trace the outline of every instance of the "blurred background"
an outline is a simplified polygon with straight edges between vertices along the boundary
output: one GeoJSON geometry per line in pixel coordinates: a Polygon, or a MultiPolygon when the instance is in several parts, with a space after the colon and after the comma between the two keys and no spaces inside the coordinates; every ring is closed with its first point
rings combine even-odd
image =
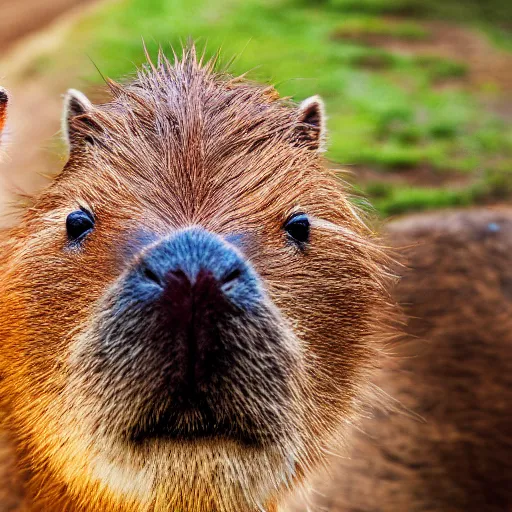
{"type": "Polygon", "coordinates": [[[334,167],[344,168],[343,178],[353,183],[357,202],[364,202],[366,196],[382,218],[411,211],[477,204],[509,203],[512,193],[512,2],[504,0],[137,0],[108,1],[70,0],[0,0],[0,83],[9,89],[12,99],[10,114],[8,158],[1,164],[0,202],[7,203],[9,190],[31,192],[42,186],[64,163],[64,147],[58,135],[63,93],[70,87],[82,89],[93,99],[100,99],[101,74],[117,79],[129,76],[144,59],[142,37],[153,56],[161,44],[167,52],[192,36],[210,54],[220,47],[225,62],[236,56],[231,68],[235,74],[250,70],[249,78],[274,84],[281,93],[299,100],[314,94],[321,94],[327,105],[330,146],[328,156],[334,167]]]}

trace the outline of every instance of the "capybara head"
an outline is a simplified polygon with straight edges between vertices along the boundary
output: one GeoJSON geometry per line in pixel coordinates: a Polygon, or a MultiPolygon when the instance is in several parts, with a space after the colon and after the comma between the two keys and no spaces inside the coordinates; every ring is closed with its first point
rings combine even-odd
{"type": "Polygon", "coordinates": [[[282,495],[320,461],[332,441],[343,435],[343,425],[353,420],[364,397],[366,378],[379,347],[382,319],[387,308],[385,257],[349,202],[341,184],[324,165],[321,153],[324,134],[322,102],[316,96],[297,107],[279,97],[274,89],[216,72],[190,49],[173,64],[163,57],[142,69],[135,80],[124,86],[109,81],[112,101],[93,106],[83,94],[71,90],[67,95],[64,128],[69,144],[69,160],[57,178],[27,208],[18,226],[5,234],[1,255],[0,323],[2,395],[34,502],[44,510],[131,511],[252,511],[273,508],[282,495]]]}

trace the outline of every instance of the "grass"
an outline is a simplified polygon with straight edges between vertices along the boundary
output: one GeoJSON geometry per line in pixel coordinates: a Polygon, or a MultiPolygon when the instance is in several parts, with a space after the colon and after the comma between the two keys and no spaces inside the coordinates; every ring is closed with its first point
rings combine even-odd
{"type": "Polygon", "coordinates": [[[501,0],[393,0],[302,0],[307,4],[315,1],[331,9],[340,12],[364,12],[376,15],[385,14],[413,15],[417,18],[423,18],[427,17],[476,24],[487,23],[496,27],[504,26],[507,20],[511,20],[512,6],[508,3],[501,0]]]}
{"type": "Polygon", "coordinates": [[[401,188],[392,188],[389,194],[384,198],[375,200],[375,206],[383,215],[387,216],[401,214],[409,211],[416,210],[436,209],[445,207],[462,206],[467,206],[474,202],[474,192],[472,188],[454,189],[443,189],[426,187],[422,188],[406,187],[401,188]]]}
{"type": "Polygon", "coordinates": [[[384,216],[396,215],[416,210],[427,210],[458,206],[468,206],[475,203],[485,204],[509,199],[512,193],[512,177],[509,171],[496,171],[478,178],[473,184],[460,187],[447,187],[443,188],[427,187],[399,186],[381,182],[368,183],[363,192],[372,196],[374,207],[384,216]]]}
{"type": "Polygon", "coordinates": [[[348,18],[336,28],[333,33],[333,37],[338,38],[345,38],[360,40],[366,38],[381,38],[390,37],[407,40],[420,40],[425,39],[428,35],[428,31],[418,23],[401,21],[391,21],[381,18],[369,16],[348,18]]]}
{"type": "Polygon", "coordinates": [[[318,92],[325,99],[329,116],[330,142],[329,158],[341,164],[366,165],[386,173],[426,164],[440,172],[447,171],[475,175],[475,185],[465,190],[419,189],[396,185],[379,197],[370,185],[366,191],[383,215],[411,210],[471,203],[490,197],[478,191],[492,189],[491,177],[506,174],[512,167],[512,131],[510,125],[480,106],[476,92],[470,93],[460,86],[467,73],[467,65],[437,56],[404,55],[365,44],[366,37],[396,38],[403,41],[420,40],[430,35],[420,22],[427,15],[474,23],[496,37],[499,32],[501,48],[512,42],[512,36],[501,29],[502,14],[494,16],[491,3],[500,14],[507,2],[488,0],[486,10],[475,0],[460,2],[453,0],[228,0],[125,0],[103,6],[91,17],[79,23],[64,48],[51,58],[45,55],[41,72],[51,73],[72,66],[84,68],[83,78],[94,83],[102,80],[90,62],[76,56],[88,54],[106,76],[117,78],[130,74],[144,59],[141,41],[143,37],[151,55],[155,55],[159,45],[178,47],[190,36],[206,46],[208,54],[221,47],[225,57],[238,56],[232,67],[234,74],[251,70],[252,79],[275,83],[281,93],[299,100],[318,92]],[[383,15],[411,15],[415,18],[389,23],[383,15]],[[448,88],[438,87],[448,81],[453,85],[448,88]]]}

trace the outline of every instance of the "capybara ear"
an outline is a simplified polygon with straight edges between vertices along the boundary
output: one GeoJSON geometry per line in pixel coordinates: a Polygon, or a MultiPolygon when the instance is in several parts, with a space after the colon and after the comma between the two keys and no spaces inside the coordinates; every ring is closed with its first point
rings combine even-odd
{"type": "Polygon", "coordinates": [[[299,106],[297,131],[299,143],[308,147],[309,149],[317,151],[325,151],[326,128],[325,125],[325,113],[324,104],[322,100],[319,96],[315,95],[303,101],[299,106]]]}
{"type": "Polygon", "coordinates": [[[1,86],[0,89],[0,137],[6,121],[7,115],[8,96],[7,92],[1,86]]]}
{"type": "Polygon", "coordinates": [[[89,99],[84,94],[77,90],[73,89],[69,89],[65,95],[62,122],[62,131],[70,152],[78,146],[84,143],[94,144],[94,132],[99,128],[92,118],[93,106],[89,99]]]}

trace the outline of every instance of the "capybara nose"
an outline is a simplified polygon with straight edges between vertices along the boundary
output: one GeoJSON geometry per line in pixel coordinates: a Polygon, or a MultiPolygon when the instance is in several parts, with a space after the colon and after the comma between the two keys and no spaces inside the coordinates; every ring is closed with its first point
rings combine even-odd
{"type": "Polygon", "coordinates": [[[148,343],[153,343],[155,348],[172,368],[169,384],[175,389],[185,387],[187,392],[211,380],[212,373],[220,370],[223,361],[230,359],[228,353],[236,348],[229,346],[223,333],[230,328],[233,318],[249,314],[262,298],[262,289],[259,278],[250,264],[238,250],[221,237],[201,228],[193,227],[179,232],[158,242],[143,253],[126,284],[138,303],[146,304],[147,314],[139,320],[148,323],[148,343]]]}
{"type": "Polygon", "coordinates": [[[261,290],[258,276],[239,251],[221,237],[202,228],[192,227],[162,240],[147,251],[140,260],[138,266],[143,286],[151,285],[160,287],[161,299],[174,310],[184,312],[189,308],[194,309],[193,313],[201,315],[200,306],[208,307],[210,314],[214,309],[230,306],[243,310],[247,310],[261,299],[261,290]]]}

